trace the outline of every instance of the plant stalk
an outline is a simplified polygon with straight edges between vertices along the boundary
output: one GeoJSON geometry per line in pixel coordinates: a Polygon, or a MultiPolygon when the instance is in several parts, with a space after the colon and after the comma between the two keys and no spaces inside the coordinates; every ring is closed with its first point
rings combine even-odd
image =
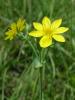
{"type": "Polygon", "coordinates": [[[39,71],[40,69],[40,100],[42,100],[42,67],[40,67],[39,71]]]}

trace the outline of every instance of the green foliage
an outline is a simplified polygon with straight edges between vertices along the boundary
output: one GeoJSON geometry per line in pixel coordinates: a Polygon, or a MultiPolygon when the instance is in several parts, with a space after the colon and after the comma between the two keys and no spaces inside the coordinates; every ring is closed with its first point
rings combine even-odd
{"type": "Polygon", "coordinates": [[[41,67],[40,61],[35,57],[39,54],[40,54],[40,58],[38,59],[42,58],[43,74],[42,72],[43,78],[43,84],[42,88],[43,92],[43,99],[41,100],[75,100],[75,4],[75,0],[0,0],[0,100],[40,100],[39,96],[40,94],[40,88],[39,83],[40,85],[39,74],[39,69],[35,67],[41,67]],[[30,38],[26,38],[28,39],[24,42],[18,39],[16,39],[13,41],[5,41],[4,38],[4,33],[7,29],[10,23],[15,20],[22,16],[26,19],[28,24],[29,24],[26,29],[31,30],[32,25],[31,22],[34,21],[39,21],[41,20],[43,16],[47,16],[51,18],[52,20],[58,18],[63,18],[63,24],[64,26],[68,26],[70,28],[68,32],[64,34],[66,38],[66,43],[64,44],[60,43],[56,43],[47,49],[47,51],[42,51],[39,47],[37,41],[37,40],[30,38]],[[41,50],[41,54],[39,53],[41,50]]]}

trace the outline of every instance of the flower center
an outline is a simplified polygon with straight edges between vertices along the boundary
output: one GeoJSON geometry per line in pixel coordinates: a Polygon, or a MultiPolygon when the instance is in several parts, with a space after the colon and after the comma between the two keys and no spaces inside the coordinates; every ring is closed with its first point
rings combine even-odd
{"type": "Polygon", "coordinates": [[[52,32],[50,28],[45,28],[44,30],[46,36],[47,34],[50,38],[52,34],[52,32]]]}

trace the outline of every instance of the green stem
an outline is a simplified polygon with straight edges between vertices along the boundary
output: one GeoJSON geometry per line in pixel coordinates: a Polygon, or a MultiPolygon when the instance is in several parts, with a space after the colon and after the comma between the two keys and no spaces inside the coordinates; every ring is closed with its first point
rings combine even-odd
{"type": "Polygon", "coordinates": [[[38,53],[37,53],[35,48],[31,42],[28,38],[28,35],[24,36],[23,33],[18,36],[23,40],[27,41],[30,46],[32,49],[36,57],[38,58],[38,53]]]}
{"type": "Polygon", "coordinates": [[[39,71],[40,69],[40,100],[42,100],[42,67],[40,67],[39,71]]]}
{"type": "MultiPolygon", "coordinates": [[[[43,69],[43,65],[42,68],[41,66],[39,70],[40,74],[40,100],[44,99],[43,98],[43,92],[42,87],[43,83],[42,85],[43,81],[43,74],[44,76],[43,72],[44,70],[43,69]]],[[[42,49],[40,53],[40,61],[42,64],[45,59],[46,53],[47,55],[47,50],[46,49],[42,49]]]]}

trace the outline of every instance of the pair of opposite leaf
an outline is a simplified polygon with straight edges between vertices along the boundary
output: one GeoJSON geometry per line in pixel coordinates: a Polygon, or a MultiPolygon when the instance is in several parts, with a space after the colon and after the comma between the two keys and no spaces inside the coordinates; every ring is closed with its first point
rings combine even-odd
{"type": "MultiPolygon", "coordinates": [[[[58,19],[52,22],[51,21],[48,17],[44,17],[42,20],[42,23],[34,22],[33,21],[34,30],[29,33],[28,35],[35,37],[41,37],[40,41],[39,42],[40,46],[43,48],[45,48],[51,45],[52,45],[52,39],[54,39],[59,42],[65,42],[65,39],[63,35],[61,34],[63,33],[67,31],[68,31],[69,28],[65,27],[60,27],[61,23],[62,23],[62,19],[58,19]]],[[[20,19],[16,22],[18,23],[13,23],[10,25],[10,29],[5,33],[6,35],[5,39],[7,40],[8,39],[12,40],[15,36],[21,32],[22,32],[25,27],[25,20],[24,19],[20,19]]]]}

